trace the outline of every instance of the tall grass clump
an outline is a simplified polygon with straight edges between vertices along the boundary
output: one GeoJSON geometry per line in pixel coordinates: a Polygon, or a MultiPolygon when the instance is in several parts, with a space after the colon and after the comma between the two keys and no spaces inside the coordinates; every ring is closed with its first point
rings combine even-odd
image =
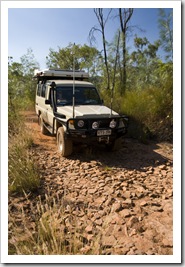
{"type": "Polygon", "coordinates": [[[39,183],[39,174],[37,166],[31,154],[31,148],[33,141],[31,136],[29,132],[26,128],[23,120],[19,119],[21,118],[18,113],[9,116],[9,135],[8,158],[8,174],[9,188],[9,192],[20,193],[27,192],[31,192],[37,190],[39,183]],[[17,120],[15,119],[20,118],[17,120]]]}
{"type": "Polygon", "coordinates": [[[9,222],[11,222],[9,232],[10,230],[9,241],[9,254],[14,255],[66,255],[83,254],[83,249],[85,245],[83,237],[84,229],[87,225],[78,226],[78,221],[75,215],[70,211],[66,213],[66,203],[65,199],[51,197],[50,195],[45,195],[45,199],[38,198],[35,204],[30,203],[30,212],[35,219],[33,224],[31,224],[25,210],[20,208],[19,213],[19,218],[21,218],[21,223],[15,220],[10,211],[9,214],[9,222]]]}
{"type": "Polygon", "coordinates": [[[20,226],[9,213],[9,220],[12,224],[11,230],[11,234],[9,240],[9,254],[26,255],[50,255],[65,254],[65,244],[64,229],[65,231],[64,221],[62,213],[62,206],[57,208],[55,203],[54,207],[49,200],[48,202],[46,195],[46,202],[44,203],[39,199],[36,206],[31,206],[31,210],[32,216],[36,217],[33,229],[30,229],[30,225],[26,214],[24,209],[19,211],[22,224],[20,228],[20,226]]]}
{"type": "Polygon", "coordinates": [[[131,137],[139,138],[143,141],[149,138],[156,138],[160,140],[172,141],[173,135],[173,91],[172,84],[166,84],[166,86],[162,88],[145,88],[141,90],[135,90],[127,91],[122,99],[122,103],[121,108],[130,118],[130,123],[128,131],[131,137]]]}

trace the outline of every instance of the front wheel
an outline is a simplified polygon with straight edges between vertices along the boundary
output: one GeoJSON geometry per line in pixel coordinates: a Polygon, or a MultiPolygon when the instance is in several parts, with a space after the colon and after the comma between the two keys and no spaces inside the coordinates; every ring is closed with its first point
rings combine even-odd
{"type": "Polygon", "coordinates": [[[57,146],[59,151],[61,152],[62,156],[66,157],[72,154],[73,147],[72,140],[68,139],[65,138],[64,130],[63,127],[59,127],[61,128],[58,128],[57,135],[57,146]]]}

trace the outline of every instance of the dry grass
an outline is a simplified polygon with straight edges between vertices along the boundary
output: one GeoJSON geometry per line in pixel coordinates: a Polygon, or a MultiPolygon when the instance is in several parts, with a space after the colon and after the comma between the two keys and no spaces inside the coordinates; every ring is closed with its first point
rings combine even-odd
{"type": "Polygon", "coordinates": [[[64,255],[93,254],[99,254],[98,237],[96,236],[94,241],[86,239],[84,234],[84,230],[87,225],[81,225],[78,220],[75,214],[73,213],[74,209],[70,209],[70,203],[65,199],[54,198],[51,196],[46,195],[43,201],[39,195],[38,200],[34,204],[27,197],[27,201],[30,205],[30,210],[28,215],[26,209],[20,206],[18,209],[16,214],[11,212],[11,206],[9,212],[9,254],[16,255],[64,255]],[[33,219],[30,223],[30,213],[33,219]]]}
{"type": "Polygon", "coordinates": [[[9,188],[9,193],[19,193],[28,192],[32,192],[38,189],[40,182],[39,175],[39,171],[37,165],[34,161],[32,154],[32,149],[31,149],[33,142],[32,138],[29,132],[25,127],[23,123],[21,128],[19,128],[17,133],[9,136],[8,165],[9,188]]]}
{"type": "Polygon", "coordinates": [[[9,194],[9,255],[53,255],[76,254],[82,254],[87,253],[87,249],[83,250],[88,241],[83,237],[84,225],[78,225],[78,221],[75,214],[71,213],[74,207],[74,203],[70,203],[65,197],[61,198],[54,198],[51,193],[40,196],[38,190],[40,186],[40,180],[39,169],[34,159],[32,148],[33,141],[30,132],[26,128],[23,121],[18,123],[12,124],[9,133],[9,164],[8,168],[9,194]],[[73,206],[71,210],[71,205],[73,206]]]}

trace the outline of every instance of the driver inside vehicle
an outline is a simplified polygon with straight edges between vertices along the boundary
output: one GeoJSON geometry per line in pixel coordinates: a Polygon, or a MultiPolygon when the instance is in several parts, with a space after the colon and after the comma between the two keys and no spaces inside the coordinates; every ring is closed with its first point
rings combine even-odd
{"type": "Polygon", "coordinates": [[[59,91],[57,91],[57,95],[56,96],[57,100],[57,104],[62,105],[66,104],[68,101],[67,96],[66,98],[65,92],[59,91]]]}
{"type": "Polygon", "coordinates": [[[62,92],[57,92],[57,102],[58,104],[62,102],[63,99],[62,92]]]}

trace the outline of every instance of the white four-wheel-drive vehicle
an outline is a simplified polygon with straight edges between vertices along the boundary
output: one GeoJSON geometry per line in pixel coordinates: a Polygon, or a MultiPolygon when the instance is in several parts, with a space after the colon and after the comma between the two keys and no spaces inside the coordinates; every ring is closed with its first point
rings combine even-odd
{"type": "Polygon", "coordinates": [[[105,144],[110,149],[114,149],[118,144],[122,136],[126,133],[128,120],[127,116],[121,116],[117,113],[104,105],[94,85],[88,81],[88,74],[83,71],[76,71],[53,69],[47,69],[42,71],[35,71],[34,77],[37,78],[36,101],[35,105],[42,133],[47,134],[49,133],[56,136],[58,149],[63,156],[69,156],[73,150],[73,144],[84,143],[88,144],[101,143],[105,144]]]}

